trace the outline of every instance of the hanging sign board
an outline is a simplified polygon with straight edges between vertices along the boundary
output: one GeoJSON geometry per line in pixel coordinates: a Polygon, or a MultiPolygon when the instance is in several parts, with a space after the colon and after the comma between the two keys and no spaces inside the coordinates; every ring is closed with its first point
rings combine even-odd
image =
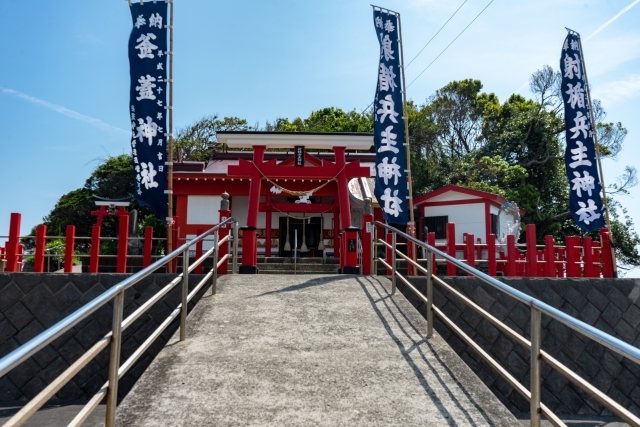
{"type": "Polygon", "coordinates": [[[131,140],[132,154],[135,172],[135,197],[140,205],[150,207],[158,218],[164,220],[167,216],[167,197],[165,193],[167,182],[166,154],[167,128],[166,124],[167,52],[167,29],[168,3],[164,2],[143,3],[133,2],[130,7],[133,25],[128,44],[128,51],[130,67],[130,95],[129,110],[132,134],[131,140]]]}
{"type": "Polygon", "coordinates": [[[374,144],[376,151],[376,172],[375,195],[383,210],[385,219],[388,223],[404,225],[409,221],[407,167],[405,152],[405,139],[402,95],[400,85],[400,52],[398,40],[398,20],[397,15],[379,10],[374,10],[374,24],[380,47],[380,55],[377,76],[378,83],[374,103],[374,144]]]}
{"type": "Polygon", "coordinates": [[[593,133],[594,132],[586,89],[584,66],[580,50],[580,43],[577,35],[570,32],[565,39],[562,50],[560,64],[562,72],[562,94],[564,102],[565,114],[566,145],[565,158],[566,172],[570,187],[570,210],[573,218],[577,225],[587,231],[597,230],[605,226],[603,204],[600,196],[601,186],[599,178],[593,133]]]}
{"type": "Polygon", "coordinates": [[[304,166],[305,148],[304,146],[296,146],[294,147],[295,159],[295,166],[304,166]]]}

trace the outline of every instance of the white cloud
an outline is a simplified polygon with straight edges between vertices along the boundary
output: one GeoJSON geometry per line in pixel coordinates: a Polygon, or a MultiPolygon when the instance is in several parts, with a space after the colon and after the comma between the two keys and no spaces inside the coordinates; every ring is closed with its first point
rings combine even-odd
{"type": "Polygon", "coordinates": [[[69,117],[86,123],[104,130],[119,132],[130,133],[130,131],[110,125],[98,119],[87,116],[75,111],[66,108],[34,97],[12,89],[0,86],[0,92],[5,93],[30,102],[44,107],[69,117]]]}
{"type": "Polygon", "coordinates": [[[622,80],[608,82],[594,87],[593,92],[594,98],[601,100],[604,104],[608,106],[615,103],[620,100],[629,99],[640,96],[640,74],[634,74],[622,80]]]}

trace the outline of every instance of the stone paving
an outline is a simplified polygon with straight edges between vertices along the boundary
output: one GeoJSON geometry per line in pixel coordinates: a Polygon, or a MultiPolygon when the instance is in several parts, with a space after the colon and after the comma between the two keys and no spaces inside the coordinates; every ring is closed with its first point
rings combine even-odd
{"type": "Polygon", "coordinates": [[[118,408],[118,424],[124,426],[212,426],[239,425],[262,426],[314,425],[338,425],[514,426],[521,424],[474,374],[437,333],[429,340],[425,340],[426,322],[400,293],[391,298],[388,279],[357,276],[264,276],[232,275],[220,278],[216,297],[202,299],[189,316],[186,342],[180,343],[175,335],[157,357],[118,408]]]}

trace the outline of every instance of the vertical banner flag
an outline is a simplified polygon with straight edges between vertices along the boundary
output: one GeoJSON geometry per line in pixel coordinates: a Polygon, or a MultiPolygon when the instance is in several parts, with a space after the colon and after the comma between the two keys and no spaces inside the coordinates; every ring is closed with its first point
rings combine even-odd
{"type": "Polygon", "coordinates": [[[378,10],[374,10],[374,23],[380,46],[380,58],[378,70],[378,81],[374,105],[374,144],[376,152],[376,172],[375,195],[383,210],[385,219],[389,223],[404,225],[409,222],[405,145],[402,93],[399,83],[400,67],[397,16],[378,10]]]}
{"type": "Polygon", "coordinates": [[[129,41],[128,50],[130,66],[130,112],[132,135],[131,145],[135,174],[135,197],[140,204],[152,208],[157,218],[164,220],[167,215],[167,197],[165,193],[167,179],[166,160],[166,114],[165,110],[167,78],[166,64],[167,52],[167,19],[168,3],[162,2],[133,3],[130,7],[133,22],[133,26],[129,41]]]}
{"type": "Polygon", "coordinates": [[[562,72],[562,94],[564,102],[565,112],[566,145],[565,158],[566,171],[570,187],[570,211],[575,222],[583,229],[590,232],[604,227],[604,207],[600,196],[601,186],[598,171],[593,133],[594,129],[590,114],[579,40],[577,34],[569,33],[566,38],[562,49],[560,65],[562,72]]]}

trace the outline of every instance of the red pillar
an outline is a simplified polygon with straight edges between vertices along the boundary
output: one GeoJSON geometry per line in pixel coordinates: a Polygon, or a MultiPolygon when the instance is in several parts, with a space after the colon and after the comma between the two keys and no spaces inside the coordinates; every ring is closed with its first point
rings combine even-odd
{"type": "Polygon", "coordinates": [[[536,235],[536,228],[535,224],[526,224],[526,242],[527,246],[526,257],[526,277],[537,277],[537,258],[536,235]]]}
{"type": "Polygon", "coordinates": [[[153,227],[149,226],[145,228],[144,250],[143,257],[143,268],[148,266],[151,264],[152,258],[153,233],[153,227]]]}
{"type": "Polygon", "coordinates": [[[374,226],[373,221],[373,214],[364,214],[362,220],[364,227],[362,233],[362,243],[363,247],[362,264],[362,275],[371,275],[372,242],[373,230],[374,226]]]}
{"type": "Polygon", "coordinates": [[[583,263],[584,277],[595,277],[593,269],[593,257],[592,238],[588,236],[583,238],[583,263]]]}
{"type": "Polygon", "coordinates": [[[579,246],[579,242],[580,238],[577,236],[567,236],[565,240],[566,252],[566,277],[580,277],[578,269],[578,263],[579,259],[577,246],[579,246]]]}
{"type": "Polygon", "coordinates": [[[18,251],[21,220],[21,213],[11,213],[10,220],[9,238],[5,248],[6,252],[6,261],[5,272],[13,272],[17,271],[18,251]]]}
{"type": "MultiPolygon", "coordinates": [[[[271,207],[272,197],[270,190],[266,197],[266,206],[267,206],[265,214],[265,226],[266,230],[265,243],[265,258],[271,257],[271,245],[272,223],[272,211],[271,207]]],[[[322,230],[321,231],[321,238],[323,237],[322,230]]]]}
{"type": "MultiPolygon", "coordinates": [[[[466,234],[466,244],[465,246],[466,252],[465,256],[467,260],[467,265],[475,269],[475,243],[474,239],[475,239],[473,234],[466,234]]],[[[469,273],[467,274],[471,276],[473,274],[469,273]]]]}
{"type": "MultiPolygon", "coordinates": [[[[259,207],[262,178],[259,171],[254,168],[250,184],[250,189],[247,218],[246,226],[242,227],[243,232],[242,243],[242,263],[239,274],[258,274],[257,263],[257,236],[256,232],[259,207]]],[[[265,146],[253,146],[253,164],[259,167],[263,164],[264,158],[265,146]]]]}
{"type": "MultiPolygon", "coordinates": [[[[220,240],[227,236],[231,234],[231,227],[230,223],[220,227],[218,234],[220,240]]],[[[226,209],[219,209],[219,219],[220,223],[231,217],[231,213],[230,210],[226,209]]],[[[226,242],[221,245],[219,249],[218,260],[220,259],[228,253],[228,242],[226,242]]],[[[229,262],[227,261],[220,265],[221,266],[217,269],[218,274],[227,274],[229,262]]]]}
{"type": "MultiPolygon", "coordinates": [[[[434,247],[436,246],[436,242],[435,233],[433,232],[429,232],[427,238],[427,244],[430,246],[434,247]]],[[[432,254],[432,266],[433,272],[430,272],[434,275],[436,275],[437,271],[436,257],[435,254],[432,254]]]]}
{"type": "MultiPolygon", "coordinates": [[[[176,250],[181,245],[178,239],[179,237],[179,227],[177,226],[179,218],[178,216],[173,216],[173,223],[174,225],[171,230],[172,236],[172,243],[173,245],[172,250],[176,250]]],[[[176,256],[171,262],[171,272],[176,273],[178,272],[177,265],[178,267],[178,259],[176,256]]]]}
{"type": "Polygon", "coordinates": [[[339,211],[333,211],[333,229],[334,251],[334,258],[341,259],[341,254],[339,242],[340,227],[339,226],[339,211]]]}
{"type": "Polygon", "coordinates": [[[515,241],[515,235],[507,235],[507,267],[506,276],[517,276],[517,263],[516,261],[519,257],[516,246],[515,241]]]}
{"type": "Polygon", "coordinates": [[[99,267],[100,241],[101,227],[100,225],[96,225],[92,227],[90,258],[89,273],[98,273],[99,267]]]}
{"type": "Polygon", "coordinates": [[[602,228],[600,231],[601,243],[602,271],[603,277],[608,278],[613,278],[614,274],[611,244],[609,230],[606,228],[602,228]]]}
{"type": "MultiPolygon", "coordinates": [[[[203,242],[202,240],[197,243],[196,244],[195,254],[195,258],[194,262],[200,258],[201,256],[202,258],[203,250],[203,242]]],[[[201,263],[194,269],[194,273],[197,274],[202,274],[202,263],[201,263]]],[[[202,228],[198,228],[196,231],[196,236],[199,236],[205,232],[202,228]]]]}
{"type": "Polygon", "coordinates": [[[593,272],[594,276],[592,277],[600,278],[602,273],[601,262],[601,251],[599,247],[595,247],[593,251],[593,272]]]}
{"type": "Polygon", "coordinates": [[[565,248],[557,248],[557,277],[564,278],[565,276],[565,248]]]}
{"type": "Polygon", "coordinates": [[[333,149],[335,156],[335,160],[337,168],[342,171],[338,174],[337,181],[337,185],[339,205],[340,223],[342,231],[351,225],[351,216],[349,198],[347,177],[344,168],[346,164],[345,153],[345,147],[334,147],[333,149]]]}
{"type": "Polygon", "coordinates": [[[75,226],[71,225],[67,225],[66,230],[65,248],[64,263],[64,273],[71,273],[73,265],[73,259],[75,243],[75,226]]]}
{"type": "MultiPolygon", "coordinates": [[[[126,273],[128,246],[129,215],[125,211],[125,214],[119,216],[119,228],[118,243],[117,262],[116,273],[126,273]]],[[[178,246],[177,244],[174,246],[178,246]]]]}
{"type": "Polygon", "coordinates": [[[545,238],[545,276],[550,277],[556,277],[556,271],[555,243],[552,235],[546,235],[545,238]]]}
{"type": "Polygon", "coordinates": [[[34,263],[34,271],[39,273],[44,272],[45,249],[46,247],[46,238],[47,226],[42,224],[37,226],[36,239],[36,243],[34,263]]]}
{"type": "Polygon", "coordinates": [[[496,276],[497,272],[496,251],[496,238],[495,234],[490,234],[487,236],[488,266],[488,274],[491,276],[496,276]]]}
{"type": "MultiPolygon", "coordinates": [[[[456,244],[455,240],[456,236],[455,231],[455,223],[447,223],[447,232],[446,236],[447,242],[447,252],[451,257],[456,258],[456,244]]],[[[448,261],[447,266],[447,276],[456,276],[456,266],[448,261]]]]}

